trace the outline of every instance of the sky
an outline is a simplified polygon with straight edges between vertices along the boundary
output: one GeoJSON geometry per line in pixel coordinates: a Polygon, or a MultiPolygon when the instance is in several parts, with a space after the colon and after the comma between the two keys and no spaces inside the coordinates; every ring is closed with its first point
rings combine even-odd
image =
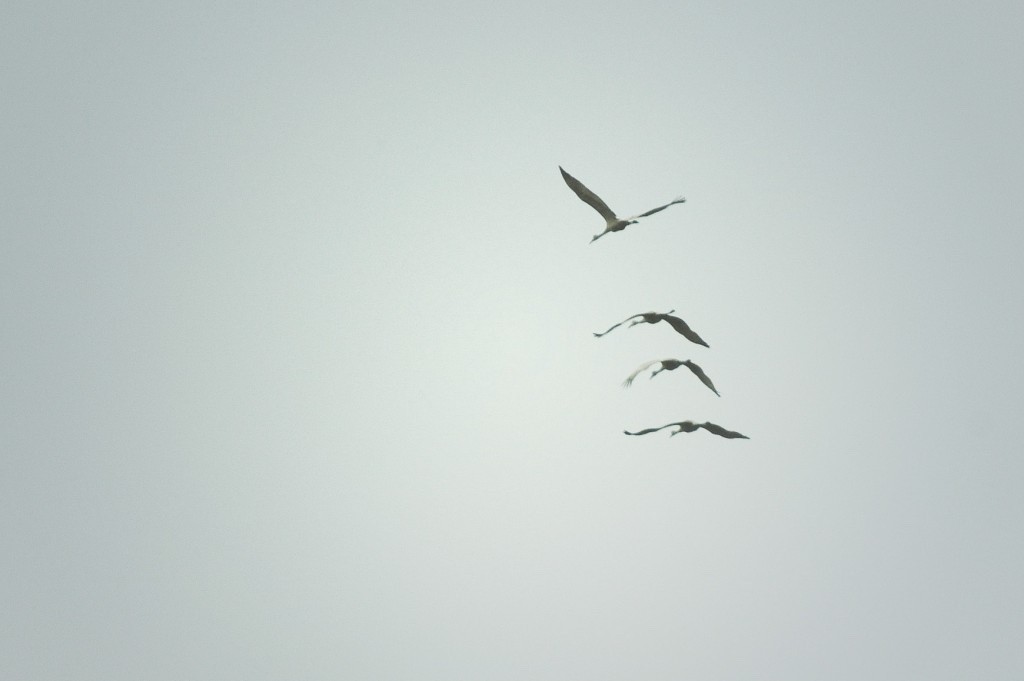
{"type": "Polygon", "coordinates": [[[755,2],[286,3],[13,3],[0,10],[0,259],[0,540],[0,677],[15,679],[716,679],[1020,679],[1024,673],[1024,467],[1021,429],[1024,184],[1024,9],[1006,0],[883,3],[755,2]],[[685,195],[687,201],[589,245],[603,221],[562,183],[560,164],[625,216],[685,195]],[[659,323],[591,336],[637,312],[676,310],[711,346],[698,348],[659,323]],[[642,361],[671,357],[696,360],[716,383],[720,399],[682,370],[620,386],[642,361]],[[705,433],[627,437],[622,433],[685,419],[716,422],[751,438],[731,441],[705,433]]]}

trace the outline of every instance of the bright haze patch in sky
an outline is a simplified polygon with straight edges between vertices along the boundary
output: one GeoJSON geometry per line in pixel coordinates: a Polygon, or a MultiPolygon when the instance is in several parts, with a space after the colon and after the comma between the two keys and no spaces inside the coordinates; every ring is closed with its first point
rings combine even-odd
{"type": "Polygon", "coordinates": [[[1023,14],[1016,3],[825,3],[435,4],[271,3],[110,4],[20,3],[0,20],[2,133],[0,392],[1,677],[15,679],[868,679],[1016,679],[1024,675],[1024,546],[1020,413],[1024,150],[1023,14]],[[560,164],[625,216],[686,195],[687,201],[588,245],[603,220],[561,181],[560,164]],[[664,323],[592,335],[637,312],[675,310],[711,347],[689,344],[664,323]],[[692,358],[713,378],[721,398],[679,370],[619,387],[643,361],[692,358]],[[752,437],[729,441],[704,432],[627,437],[622,433],[686,419],[714,422],[752,437]]]}

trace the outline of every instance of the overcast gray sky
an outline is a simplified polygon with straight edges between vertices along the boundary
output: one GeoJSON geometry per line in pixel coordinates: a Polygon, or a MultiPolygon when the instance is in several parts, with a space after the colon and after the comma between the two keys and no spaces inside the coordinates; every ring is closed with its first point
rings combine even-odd
{"type": "Polygon", "coordinates": [[[1021,419],[1024,216],[1024,12],[1016,2],[757,2],[279,3],[9,3],[0,13],[0,259],[0,540],[0,677],[27,680],[74,679],[551,679],[1018,679],[1024,677],[1024,470],[1021,419]],[[627,216],[685,194],[688,201],[589,245],[602,220],[563,185],[560,164],[627,216]],[[690,345],[664,324],[590,335],[634,313],[674,308],[712,347],[690,345]],[[723,394],[720,399],[681,370],[619,387],[636,365],[662,356],[697,360],[723,394]],[[684,419],[711,420],[752,437],[728,441],[705,432],[628,438],[622,432],[684,419]]]}

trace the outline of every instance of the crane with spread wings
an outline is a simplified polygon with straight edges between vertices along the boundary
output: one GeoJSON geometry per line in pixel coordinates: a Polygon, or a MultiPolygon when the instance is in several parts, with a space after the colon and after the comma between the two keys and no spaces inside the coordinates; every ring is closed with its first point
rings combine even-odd
{"type": "Polygon", "coordinates": [[[579,198],[597,211],[606,221],[605,231],[593,236],[591,243],[608,233],[621,231],[631,224],[637,223],[640,218],[652,215],[678,203],[684,203],[686,199],[680,196],[668,203],[645,212],[628,218],[619,218],[600,197],[559,166],[561,174],[566,184],[579,198]]]}
{"type": "Polygon", "coordinates": [[[700,366],[690,360],[666,359],[660,360],[652,360],[641,365],[630,375],[623,382],[623,387],[629,387],[639,374],[656,364],[662,365],[653,371],[650,377],[652,379],[659,373],[663,371],[671,371],[685,365],[701,382],[717,395],[720,396],[712,381],[700,366]]]}
{"type": "Polygon", "coordinates": [[[594,333],[594,337],[602,337],[621,325],[631,321],[630,327],[643,323],[653,324],[663,321],[667,322],[673,329],[693,343],[710,347],[697,333],[693,331],[683,319],[672,315],[675,310],[671,310],[667,313],[650,312],[635,314],[612,326],[602,333],[594,333]]]}
{"type": "Polygon", "coordinates": [[[643,435],[658,431],[675,426],[678,429],[674,431],[669,436],[674,436],[684,432],[691,433],[701,428],[721,437],[729,439],[751,439],[740,433],[728,430],[711,422],[697,423],[688,420],[678,422],[670,423],[660,427],[644,429],[636,432],[623,431],[626,435],[636,436],[643,435]]]}

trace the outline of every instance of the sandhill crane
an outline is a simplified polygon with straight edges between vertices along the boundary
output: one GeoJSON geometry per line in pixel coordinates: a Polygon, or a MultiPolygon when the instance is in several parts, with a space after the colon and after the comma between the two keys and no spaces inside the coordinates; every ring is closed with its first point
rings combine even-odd
{"type": "Polygon", "coordinates": [[[606,221],[606,229],[601,233],[596,235],[591,239],[592,243],[607,233],[621,231],[628,225],[637,223],[640,218],[646,217],[663,210],[672,205],[685,202],[685,198],[679,197],[668,203],[638,215],[623,219],[618,217],[600,198],[578,180],[572,176],[560,166],[558,167],[565,182],[580,199],[595,209],[606,221]]]}
{"type": "Polygon", "coordinates": [[[678,428],[669,435],[674,436],[683,432],[690,433],[702,428],[714,434],[724,438],[733,439],[749,439],[748,437],[737,432],[726,430],[725,428],[709,422],[697,423],[688,420],[686,421],[676,422],[655,428],[650,428],[635,432],[623,431],[627,435],[637,436],[646,434],[674,426],[678,428]]]}
{"type": "Polygon", "coordinates": [[[712,391],[717,395],[720,395],[710,379],[700,366],[690,360],[666,359],[661,360],[652,360],[643,364],[634,371],[623,383],[623,387],[629,387],[637,376],[650,367],[656,364],[662,365],[652,372],[650,378],[652,379],[659,373],[663,371],[671,371],[676,369],[681,366],[685,366],[703,383],[712,391]]]}
{"type": "Polygon", "coordinates": [[[641,323],[645,323],[654,324],[660,321],[664,321],[671,325],[675,330],[693,343],[709,347],[707,343],[687,325],[685,321],[678,317],[671,316],[674,310],[671,310],[667,313],[648,312],[634,315],[614,325],[602,333],[594,333],[594,337],[601,337],[621,325],[632,320],[631,327],[641,323]]]}

